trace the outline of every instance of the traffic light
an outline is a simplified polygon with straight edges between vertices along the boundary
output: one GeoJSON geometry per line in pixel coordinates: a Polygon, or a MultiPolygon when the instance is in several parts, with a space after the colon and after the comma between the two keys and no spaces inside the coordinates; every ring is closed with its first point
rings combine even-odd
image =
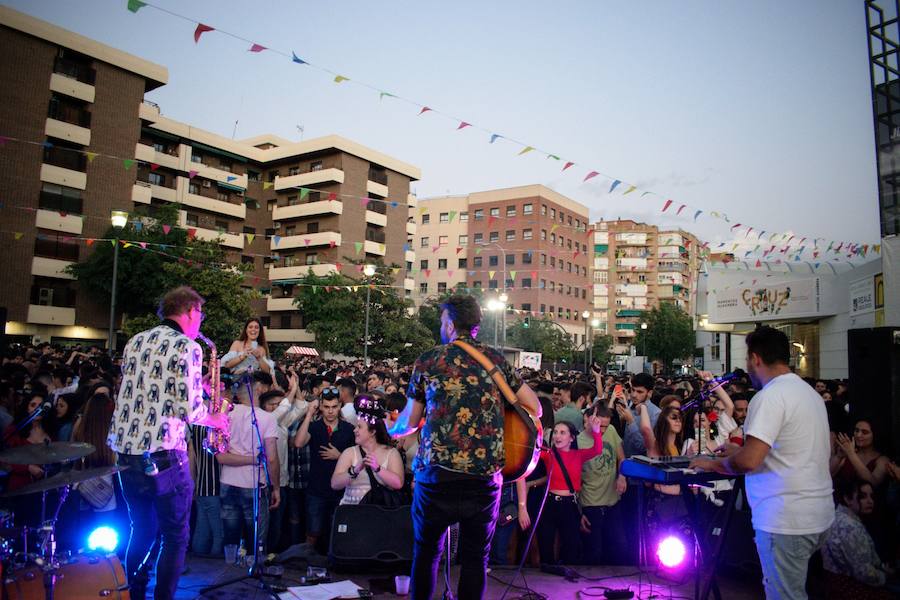
{"type": "Polygon", "coordinates": [[[530,326],[530,317],[526,317],[524,318],[523,327],[525,328],[529,328],[530,326]]]}

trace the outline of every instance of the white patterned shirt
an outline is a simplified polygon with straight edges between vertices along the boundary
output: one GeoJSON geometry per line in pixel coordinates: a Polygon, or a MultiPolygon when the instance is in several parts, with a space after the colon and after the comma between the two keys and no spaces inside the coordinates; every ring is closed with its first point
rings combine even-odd
{"type": "Polygon", "coordinates": [[[186,450],[187,424],[201,421],[208,413],[202,397],[202,351],[199,345],[176,328],[177,324],[167,321],[154,328],[138,333],[128,341],[122,360],[122,379],[107,442],[114,452],[136,455],[163,450],[186,450]]]}

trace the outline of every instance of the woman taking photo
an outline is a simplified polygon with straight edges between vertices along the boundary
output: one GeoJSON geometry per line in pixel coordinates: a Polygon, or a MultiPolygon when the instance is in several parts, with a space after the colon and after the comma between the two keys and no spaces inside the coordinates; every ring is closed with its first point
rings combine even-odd
{"type": "Polygon", "coordinates": [[[393,446],[384,421],[386,414],[380,402],[368,395],[358,395],[355,400],[357,420],[354,430],[355,445],[344,450],[340,455],[331,480],[332,490],[345,490],[340,504],[359,504],[373,487],[369,474],[365,472],[368,467],[378,484],[386,487],[390,490],[399,490],[403,487],[404,479],[403,464],[399,453],[393,446]]]}
{"type": "Polygon", "coordinates": [[[272,374],[274,364],[269,358],[269,349],[265,337],[264,328],[258,318],[252,317],[245,324],[239,339],[233,342],[228,352],[221,357],[221,366],[230,370],[232,375],[241,375],[249,371],[256,371],[260,370],[272,374]]]}

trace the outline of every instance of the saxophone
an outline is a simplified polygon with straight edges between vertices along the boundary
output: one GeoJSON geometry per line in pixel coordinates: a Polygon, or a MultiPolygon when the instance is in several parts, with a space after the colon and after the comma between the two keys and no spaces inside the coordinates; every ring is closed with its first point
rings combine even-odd
{"type": "MultiPolygon", "coordinates": [[[[204,343],[210,349],[209,366],[210,389],[209,408],[210,414],[227,413],[231,408],[231,404],[222,397],[220,381],[220,362],[217,356],[217,350],[215,344],[202,333],[198,333],[198,339],[204,343]]],[[[203,443],[204,449],[213,454],[224,453],[228,451],[230,431],[209,428],[207,436],[203,443]]]]}

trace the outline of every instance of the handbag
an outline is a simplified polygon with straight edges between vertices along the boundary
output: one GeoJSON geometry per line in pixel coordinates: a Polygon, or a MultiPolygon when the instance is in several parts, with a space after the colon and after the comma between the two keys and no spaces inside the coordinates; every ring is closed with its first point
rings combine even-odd
{"type": "MultiPolygon", "coordinates": [[[[366,464],[366,471],[370,481],[371,488],[360,501],[359,504],[366,504],[379,506],[389,508],[396,508],[409,503],[404,501],[402,493],[398,490],[391,489],[377,481],[374,473],[370,467],[366,464]]],[[[364,461],[366,454],[361,446],[359,449],[364,461]]]]}
{"type": "Polygon", "coordinates": [[[80,483],[77,488],[83,499],[95,509],[102,509],[107,508],[114,495],[114,489],[111,476],[103,476],[87,480],[80,483]]]}
{"type": "Polygon", "coordinates": [[[556,447],[551,448],[558,465],[561,467],[563,475],[570,492],[575,500],[575,504],[580,516],[582,513],[582,509],[579,501],[578,496],[564,463],[556,447]]]}

